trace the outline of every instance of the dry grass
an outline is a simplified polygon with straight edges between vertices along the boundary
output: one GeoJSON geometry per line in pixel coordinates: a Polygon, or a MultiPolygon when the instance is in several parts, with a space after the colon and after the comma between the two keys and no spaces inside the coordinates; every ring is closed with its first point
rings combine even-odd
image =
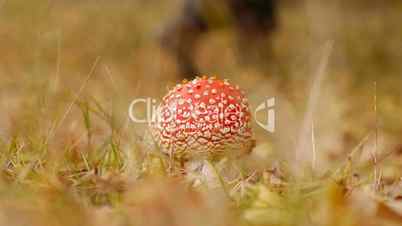
{"type": "Polygon", "coordinates": [[[166,20],[177,11],[178,1],[134,1],[120,0],[119,4],[106,1],[33,1],[9,0],[0,2],[0,163],[0,225],[117,225],[177,226],[206,225],[321,225],[336,226],[398,225],[402,222],[401,191],[402,83],[402,49],[400,24],[402,5],[397,1],[370,3],[339,1],[323,4],[313,0],[295,5],[283,4],[280,12],[281,26],[273,38],[273,56],[264,71],[238,63],[232,30],[213,32],[204,39],[196,56],[199,66],[207,72],[229,78],[247,91],[252,107],[272,96],[277,98],[277,130],[273,135],[254,125],[258,145],[250,155],[234,162],[213,162],[208,170],[213,186],[201,185],[195,188],[182,176],[173,177],[166,174],[167,159],[159,156],[149,156],[144,153],[142,140],[146,126],[129,122],[127,112],[130,102],[137,97],[159,98],[178,80],[172,60],[157,45],[155,38],[166,20]],[[319,68],[328,40],[333,43],[321,81],[314,76],[319,68]],[[224,179],[228,169],[235,173],[231,181],[224,179]]]}

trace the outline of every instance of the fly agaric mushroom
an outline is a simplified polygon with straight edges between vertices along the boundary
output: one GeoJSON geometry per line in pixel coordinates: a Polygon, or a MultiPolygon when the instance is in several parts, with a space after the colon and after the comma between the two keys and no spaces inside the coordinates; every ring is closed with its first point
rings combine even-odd
{"type": "Polygon", "coordinates": [[[173,89],[169,91],[158,108],[156,120],[153,120],[150,125],[150,130],[152,137],[163,153],[168,154],[176,159],[190,159],[197,156],[204,158],[215,158],[223,156],[227,153],[237,155],[250,152],[254,145],[250,123],[251,117],[249,110],[248,100],[238,86],[234,86],[227,81],[214,78],[202,77],[191,81],[176,85],[173,89]]]}

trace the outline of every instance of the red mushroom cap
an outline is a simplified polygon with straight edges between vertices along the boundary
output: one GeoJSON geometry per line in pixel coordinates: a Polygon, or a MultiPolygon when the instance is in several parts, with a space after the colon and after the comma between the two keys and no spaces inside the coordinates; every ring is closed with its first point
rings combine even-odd
{"type": "Polygon", "coordinates": [[[205,154],[215,156],[219,153],[223,153],[229,151],[233,153],[246,152],[250,151],[253,145],[252,132],[250,124],[250,115],[248,101],[243,92],[236,86],[231,85],[227,80],[222,81],[218,79],[205,77],[201,78],[197,78],[191,81],[176,85],[164,98],[158,109],[157,115],[157,119],[151,123],[151,133],[162,152],[175,155],[180,154],[205,154]]]}

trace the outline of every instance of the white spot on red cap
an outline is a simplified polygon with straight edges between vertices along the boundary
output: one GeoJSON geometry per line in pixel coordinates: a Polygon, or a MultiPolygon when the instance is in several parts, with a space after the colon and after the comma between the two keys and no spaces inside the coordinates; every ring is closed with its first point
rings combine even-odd
{"type": "Polygon", "coordinates": [[[169,113],[160,114],[159,120],[151,123],[151,131],[156,141],[160,146],[161,151],[168,153],[172,152],[200,153],[206,153],[210,154],[219,153],[223,151],[230,151],[247,147],[252,141],[252,133],[250,125],[250,114],[245,96],[239,89],[239,87],[231,85],[227,80],[221,80],[213,78],[200,78],[183,84],[179,84],[164,97],[159,110],[166,109],[169,113]]]}

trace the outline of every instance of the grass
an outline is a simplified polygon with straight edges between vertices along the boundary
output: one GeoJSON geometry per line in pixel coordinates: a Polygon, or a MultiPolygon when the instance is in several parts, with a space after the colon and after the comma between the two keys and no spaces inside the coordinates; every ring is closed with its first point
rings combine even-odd
{"type": "MultiPolygon", "coordinates": [[[[172,59],[158,47],[155,38],[166,20],[177,11],[179,1],[165,2],[122,1],[118,4],[101,1],[83,1],[79,3],[64,1],[29,1],[13,0],[0,3],[0,146],[0,225],[108,225],[188,226],[197,225],[238,226],[249,225],[315,225],[336,226],[399,225],[402,220],[401,197],[401,142],[402,126],[400,44],[402,33],[396,28],[401,18],[399,1],[371,3],[336,1],[325,6],[313,0],[308,4],[283,3],[280,13],[281,26],[273,38],[271,66],[263,70],[238,63],[232,30],[217,31],[204,38],[196,55],[198,65],[207,72],[229,78],[247,92],[252,108],[273,95],[277,98],[277,131],[272,135],[253,124],[257,145],[251,155],[235,160],[225,159],[208,163],[205,169],[208,181],[196,172],[186,177],[177,172],[172,175],[167,171],[170,160],[163,156],[148,153],[144,138],[145,124],[134,124],[128,118],[127,111],[131,101],[138,97],[151,97],[160,100],[168,88],[178,81],[172,59]],[[323,47],[329,39],[334,43],[321,82],[314,77],[323,59],[323,47]],[[199,178],[205,182],[195,187],[188,177],[199,178]],[[304,163],[295,162],[295,154],[304,163]]],[[[136,109],[136,113],[144,115],[144,109],[136,109]]]]}

